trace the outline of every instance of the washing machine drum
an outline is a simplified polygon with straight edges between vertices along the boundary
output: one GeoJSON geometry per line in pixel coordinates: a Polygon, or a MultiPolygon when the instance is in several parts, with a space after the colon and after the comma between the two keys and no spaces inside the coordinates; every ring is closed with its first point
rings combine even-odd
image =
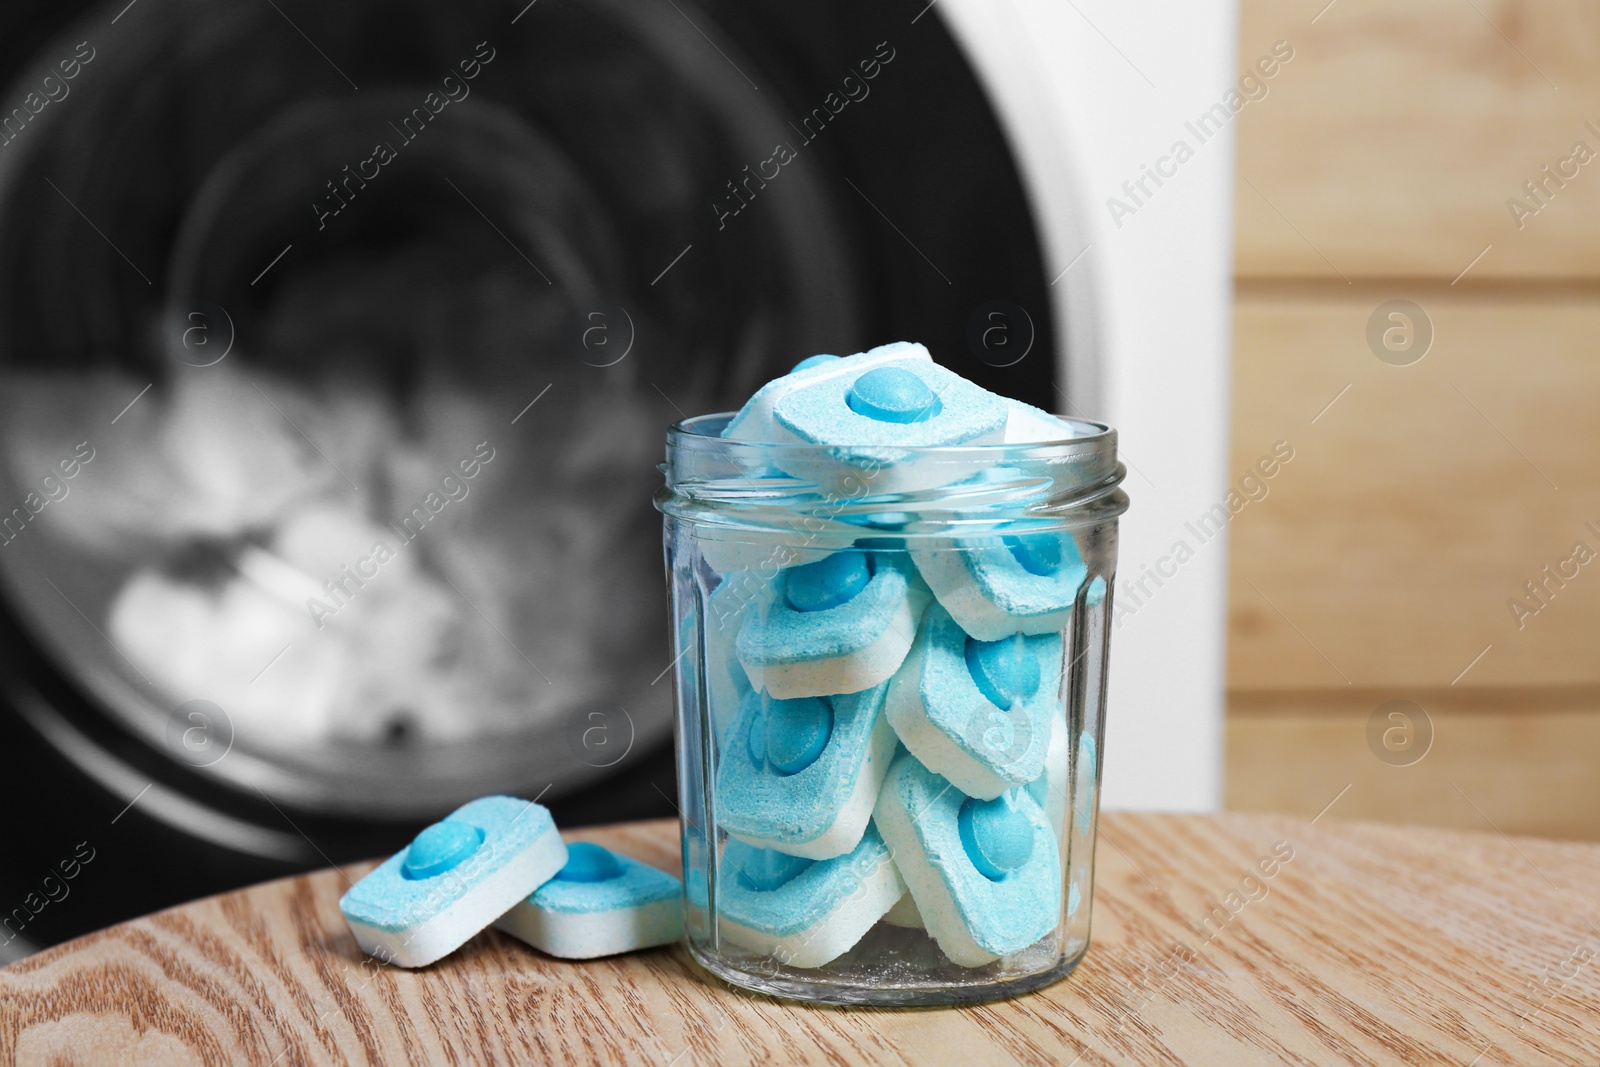
{"type": "Polygon", "coordinates": [[[663,745],[671,730],[671,673],[654,491],[665,428],[678,418],[728,407],[800,358],[906,338],[928,342],[945,362],[993,387],[1048,404],[1052,363],[1046,279],[1025,198],[997,122],[947,30],[917,4],[550,0],[527,4],[114,2],[89,9],[10,3],[0,173],[0,340],[4,610],[13,651],[7,707],[121,796],[142,780],[244,824],[307,810],[354,820],[422,819],[485,791],[558,796],[663,745]],[[1028,361],[992,367],[965,344],[972,313],[998,298],[1029,309],[1035,338],[1028,361]]]}

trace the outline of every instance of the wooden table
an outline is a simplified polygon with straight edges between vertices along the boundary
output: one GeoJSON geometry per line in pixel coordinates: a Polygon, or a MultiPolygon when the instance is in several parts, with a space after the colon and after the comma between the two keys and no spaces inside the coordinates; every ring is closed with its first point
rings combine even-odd
{"type": "MultiPolygon", "coordinates": [[[[1600,1061],[1600,847],[1472,833],[1246,815],[1194,816],[1111,814],[1103,819],[1092,950],[1074,975],[1048,989],[1007,1002],[953,1009],[868,1010],[812,1007],[734,992],[697,969],[680,947],[584,964],[553,961],[491,930],[433,968],[410,973],[363,959],[336,909],[339,895],[367,866],[315,873],[188,904],[79,939],[0,970],[0,1063],[162,1063],[453,1062],[713,1064],[1261,1063],[1594,1064],[1600,1061]],[[1275,848],[1293,856],[1266,879],[1254,867],[1275,848]]],[[[668,869],[677,869],[676,824],[658,821],[576,833],[668,869]]]]}

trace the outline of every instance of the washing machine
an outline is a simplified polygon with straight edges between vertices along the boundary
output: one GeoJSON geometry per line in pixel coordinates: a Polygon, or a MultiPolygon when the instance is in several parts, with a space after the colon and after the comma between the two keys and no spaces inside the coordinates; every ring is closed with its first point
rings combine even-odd
{"type": "MultiPolygon", "coordinates": [[[[1221,484],[1226,387],[1226,146],[1129,227],[1114,227],[1096,200],[1231,63],[1231,9],[1161,3],[1164,19],[1037,3],[649,0],[340,4],[115,0],[8,4],[0,25],[0,732],[0,802],[11,817],[0,881],[0,958],[11,959],[114,921],[265,878],[385,853],[462,800],[493,791],[541,798],[565,825],[673,814],[669,648],[654,491],[665,426],[684,416],[728,408],[802,356],[913,338],[980,385],[1039,405],[1117,422],[1130,460],[1168,490],[1129,488],[1178,514],[1221,484]],[[1112,65],[1122,34],[1169,89],[1139,89],[1112,65]]],[[[1214,804],[1216,771],[1170,768],[1214,753],[1220,683],[1220,548],[1115,637],[1112,748],[1107,794],[1128,806],[1214,804]]],[[[1146,548],[1131,516],[1122,559],[1146,548]]]]}

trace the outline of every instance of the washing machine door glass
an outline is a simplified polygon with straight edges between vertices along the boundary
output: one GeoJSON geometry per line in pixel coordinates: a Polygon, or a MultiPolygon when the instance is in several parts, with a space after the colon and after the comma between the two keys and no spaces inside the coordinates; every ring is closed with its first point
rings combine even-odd
{"type": "MultiPolygon", "coordinates": [[[[995,119],[939,20],[833,0],[800,7],[771,0],[545,2],[516,11],[492,2],[217,5],[194,0],[114,1],[35,38],[29,67],[9,70],[0,151],[0,618],[35,649],[30,661],[79,693],[73,729],[118,754],[140,744],[211,788],[362,818],[423,816],[485,791],[559,794],[662,742],[671,728],[671,676],[655,491],[665,426],[681,417],[728,408],[800,357],[908,337],[960,356],[973,317],[996,296],[1030,307],[1040,338],[1030,362],[992,365],[985,352],[947,362],[992,388],[1051,404],[1048,293],[1027,205],[995,119]]],[[[65,16],[41,4],[26,25],[65,16]]]]}
{"type": "Polygon", "coordinates": [[[784,124],[732,63],[707,62],[703,32],[668,6],[586,1],[527,13],[539,25],[512,30],[502,5],[293,7],[298,34],[272,5],[153,4],[108,48],[109,7],[44,47],[17,86],[37,85],[48,104],[22,128],[13,122],[0,163],[5,542],[0,561],[10,610],[122,725],[206,772],[332,809],[422,811],[471,791],[562,786],[661,738],[670,721],[657,517],[648,508],[666,423],[716,406],[760,378],[779,350],[806,353],[854,330],[850,257],[835,216],[807,173],[789,175],[784,197],[719,241],[692,248],[712,189],[771,149],[764,132],[784,124]]]}

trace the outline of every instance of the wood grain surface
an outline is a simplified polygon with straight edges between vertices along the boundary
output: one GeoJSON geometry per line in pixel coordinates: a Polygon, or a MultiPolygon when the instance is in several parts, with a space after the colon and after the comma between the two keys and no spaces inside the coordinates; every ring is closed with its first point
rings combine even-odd
{"type": "Polygon", "coordinates": [[[1449,281],[1472,264],[1469,278],[1594,278],[1600,271],[1600,158],[1581,165],[1570,160],[1577,141],[1600,153],[1600,79],[1600,5],[1570,0],[1243,0],[1238,65],[1243,72],[1283,40],[1295,53],[1238,116],[1236,269],[1241,276],[1315,276],[1343,286],[1347,277],[1427,277],[1449,281]],[[1506,203],[1515,197],[1538,212],[1515,216],[1506,203]],[[1539,201],[1528,196],[1524,183],[1545,181],[1539,201]]]}
{"type": "Polygon", "coordinates": [[[1600,687],[1550,687],[1536,690],[1471,688],[1380,690],[1342,687],[1309,691],[1236,691],[1231,694],[1227,726],[1225,807],[1233,811],[1276,812],[1314,810],[1349,782],[1355,785],[1337,808],[1347,818],[1485,830],[1487,819],[1508,834],[1593,841],[1600,833],[1600,687]],[[1367,733],[1373,714],[1396,699],[1415,705],[1416,737],[1397,739],[1415,747],[1387,762],[1376,757],[1367,733]]]}
{"type": "Polygon", "coordinates": [[[1341,811],[1350,816],[1454,826],[1482,825],[1457,783],[1505,830],[1600,841],[1600,663],[1592,649],[1600,624],[1600,582],[1568,563],[1578,542],[1600,551],[1600,422],[1600,372],[1593,353],[1600,289],[1600,4],[1558,0],[1240,0],[1239,69],[1292,47],[1236,118],[1236,292],[1232,478],[1235,483],[1279,439],[1292,443],[1297,457],[1230,525],[1227,805],[1238,810],[1313,811],[1330,789],[1357,783],[1341,811]],[[1414,700],[1434,716],[1439,743],[1421,764],[1397,769],[1372,758],[1364,738],[1366,716],[1388,699],[1414,700]],[[1420,304],[1435,328],[1434,348],[1415,366],[1386,366],[1368,346],[1367,322],[1381,302],[1401,298],[1420,304]]]}
{"type": "Polygon", "coordinates": [[[1446,687],[1590,685],[1600,682],[1593,637],[1600,631],[1600,566],[1566,562],[1580,540],[1600,560],[1600,419],[1600,363],[1592,351],[1600,323],[1600,291],[1585,287],[1497,296],[1463,288],[1340,283],[1330,292],[1291,286],[1241,286],[1234,316],[1236,338],[1232,478],[1236,485],[1282,439],[1295,456],[1231,522],[1229,684],[1234,690],[1366,687],[1446,687]],[[1432,349],[1412,366],[1392,366],[1377,359],[1366,340],[1367,322],[1377,307],[1395,297],[1414,300],[1433,325],[1432,349]],[[1543,583],[1538,601],[1527,593],[1528,582],[1543,583]]]}
{"type": "MultiPolygon", "coordinates": [[[[1006,1002],[955,1009],[822,1009],[736,992],[706,976],[677,947],[581,965],[553,960],[490,930],[432,968],[410,972],[379,966],[361,956],[337,910],[337,897],[365,865],[266,884],[183,906],[73,941],[0,970],[0,1061],[30,1064],[338,1063],[951,1064],[1262,1063],[1592,1064],[1600,1060],[1600,935],[1593,888],[1600,879],[1600,846],[1505,838],[1499,835],[1278,817],[1111,814],[1104,818],[1091,951],[1079,970],[1056,986],[1006,1002]],[[1254,872],[1275,847],[1293,854],[1268,880],[1254,872]]],[[[676,825],[663,821],[577,833],[668,869],[676,869],[676,825]]]]}

